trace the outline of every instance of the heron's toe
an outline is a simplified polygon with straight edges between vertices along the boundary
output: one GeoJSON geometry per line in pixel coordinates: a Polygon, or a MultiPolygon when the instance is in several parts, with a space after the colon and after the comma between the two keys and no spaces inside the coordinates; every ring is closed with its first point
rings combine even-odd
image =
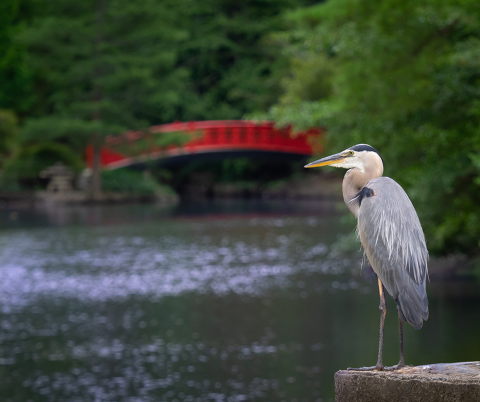
{"type": "Polygon", "coordinates": [[[347,370],[352,371],[382,371],[385,369],[383,365],[378,365],[369,367],[353,368],[347,368],[347,370]]]}

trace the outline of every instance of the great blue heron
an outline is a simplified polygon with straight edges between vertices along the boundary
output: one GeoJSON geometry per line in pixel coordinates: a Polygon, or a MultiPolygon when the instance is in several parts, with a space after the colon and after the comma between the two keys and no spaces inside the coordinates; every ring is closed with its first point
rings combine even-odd
{"type": "Polygon", "coordinates": [[[374,271],[377,275],[380,297],[380,329],[379,348],[377,364],[372,367],[364,367],[351,370],[372,370],[395,369],[405,367],[403,348],[403,322],[407,322],[417,329],[421,328],[424,320],[428,320],[428,303],[426,289],[428,252],[422,228],[415,210],[409,198],[400,185],[390,178],[383,176],[383,160],[378,152],[372,147],[366,144],[360,144],[349,148],[342,152],[313,162],[304,167],[309,168],[318,167],[327,165],[349,169],[345,175],[342,186],[344,202],[358,220],[358,234],[366,255],[374,271]],[[387,368],[383,366],[382,360],[383,338],[386,307],[384,287],[397,303],[399,323],[400,359],[398,365],[387,368]]]}

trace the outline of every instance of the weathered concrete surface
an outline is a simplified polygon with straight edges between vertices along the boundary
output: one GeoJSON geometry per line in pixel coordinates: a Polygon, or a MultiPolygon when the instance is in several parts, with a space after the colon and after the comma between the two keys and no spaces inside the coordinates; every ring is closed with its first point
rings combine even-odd
{"type": "Polygon", "coordinates": [[[335,376],[336,402],[404,402],[408,401],[435,402],[471,402],[480,401],[480,362],[464,362],[466,363],[436,364],[414,367],[409,367],[393,372],[381,371],[338,371],[335,376]]]}

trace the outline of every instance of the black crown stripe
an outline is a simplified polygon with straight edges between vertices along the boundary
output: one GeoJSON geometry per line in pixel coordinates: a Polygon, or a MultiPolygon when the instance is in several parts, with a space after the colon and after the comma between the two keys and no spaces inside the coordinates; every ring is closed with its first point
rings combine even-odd
{"type": "Polygon", "coordinates": [[[383,159],[377,150],[371,146],[367,144],[358,144],[347,149],[352,150],[358,152],[365,151],[374,152],[378,154],[382,160],[382,164],[383,163],[383,159]]]}

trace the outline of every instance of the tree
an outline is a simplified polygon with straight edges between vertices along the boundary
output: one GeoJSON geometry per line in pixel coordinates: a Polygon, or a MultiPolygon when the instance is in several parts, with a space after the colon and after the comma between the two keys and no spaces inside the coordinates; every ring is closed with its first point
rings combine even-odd
{"type": "Polygon", "coordinates": [[[22,133],[22,139],[26,148],[54,142],[79,154],[83,153],[87,142],[94,146],[93,182],[92,197],[97,200],[101,195],[99,152],[104,136],[149,126],[150,122],[160,118],[172,118],[180,102],[186,76],[184,69],[177,68],[176,47],[187,36],[178,19],[178,2],[166,0],[159,3],[153,0],[140,0],[134,3],[127,0],[89,0],[80,2],[69,0],[50,0],[42,3],[42,11],[17,38],[28,49],[28,61],[36,73],[37,97],[36,116],[26,120],[22,133]]]}
{"type": "Polygon", "coordinates": [[[12,154],[15,150],[17,146],[17,133],[18,135],[17,119],[15,115],[10,111],[0,110],[0,170],[2,167],[3,163],[6,158],[12,156],[12,154]]]}
{"type": "Polygon", "coordinates": [[[279,103],[271,109],[269,116],[280,123],[293,122],[299,127],[320,125],[327,128],[329,150],[342,149],[357,143],[368,143],[380,150],[385,160],[385,174],[394,178],[405,187],[416,207],[426,232],[430,251],[443,254],[454,252],[471,253],[478,249],[480,234],[480,131],[480,4],[476,1],[430,0],[425,2],[390,0],[379,2],[363,2],[355,0],[334,0],[291,13],[292,30],[286,34],[278,34],[277,38],[291,58],[290,77],[284,82],[285,92],[279,103]]]}
{"type": "Polygon", "coordinates": [[[25,50],[15,39],[23,24],[31,19],[31,15],[34,11],[30,4],[29,0],[22,1],[18,0],[3,0],[0,4],[0,108],[14,111],[18,116],[27,113],[31,107],[34,98],[32,94],[33,85],[32,72],[25,60],[25,50]]]}
{"type": "Polygon", "coordinates": [[[178,109],[177,116],[180,120],[234,119],[242,118],[245,114],[260,110],[265,111],[275,102],[280,92],[279,83],[286,66],[286,59],[280,56],[278,49],[269,39],[270,33],[287,28],[281,14],[298,6],[311,3],[311,0],[247,0],[236,2],[228,0],[191,1],[184,17],[188,22],[186,28],[189,33],[188,40],[183,43],[177,64],[188,72],[189,82],[187,97],[178,109]]]}

